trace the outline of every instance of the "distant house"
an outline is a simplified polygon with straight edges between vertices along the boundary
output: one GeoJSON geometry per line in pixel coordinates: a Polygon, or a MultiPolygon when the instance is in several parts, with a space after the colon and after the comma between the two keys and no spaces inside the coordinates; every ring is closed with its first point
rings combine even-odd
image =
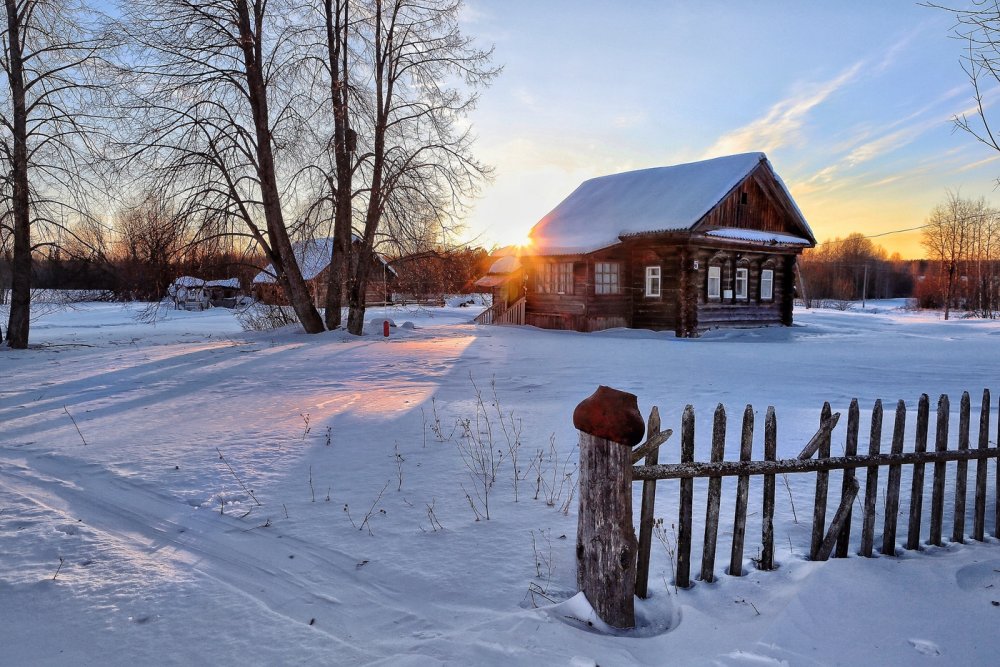
{"type": "MultiPolygon", "coordinates": [[[[330,263],[334,246],[334,238],[320,238],[293,243],[293,251],[316,307],[321,308],[325,306],[330,263]]],[[[396,271],[380,256],[376,255],[369,277],[366,293],[366,304],[385,304],[391,300],[392,287],[396,278],[396,271]]],[[[288,305],[287,297],[277,282],[274,266],[270,264],[253,278],[253,290],[257,299],[264,303],[275,305],[288,305]]],[[[360,243],[360,238],[354,237],[354,244],[360,243]]],[[[346,285],[343,286],[346,306],[346,285]]]]}
{"type": "MultiPolygon", "coordinates": [[[[531,244],[519,259],[525,274],[525,300],[510,305],[524,310],[520,323],[547,328],[593,331],[614,327],[674,330],[678,336],[691,337],[713,327],[781,324],[791,325],[796,255],[817,243],[801,211],[763,153],[747,153],[686,164],[628,172],[595,178],[585,182],[530,230],[531,244]]],[[[490,319],[504,322],[503,314],[494,312],[490,319]]]]}

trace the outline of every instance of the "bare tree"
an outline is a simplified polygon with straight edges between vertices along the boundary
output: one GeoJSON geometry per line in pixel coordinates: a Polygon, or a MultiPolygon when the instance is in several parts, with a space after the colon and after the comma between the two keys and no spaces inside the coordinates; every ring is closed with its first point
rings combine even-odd
{"type": "Polygon", "coordinates": [[[218,233],[240,233],[256,240],[276,270],[278,280],[306,331],[314,334],[325,329],[294,254],[286,213],[296,207],[293,185],[281,158],[295,154],[304,121],[297,107],[302,99],[295,87],[297,62],[293,39],[300,28],[295,23],[298,5],[290,0],[136,0],[126,4],[121,29],[133,47],[121,61],[122,78],[128,81],[130,121],[138,131],[125,137],[124,165],[150,164],[150,177],[179,200],[181,214],[218,233]],[[140,147],[131,153],[126,146],[133,141],[140,147]]]}
{"type": "Polygon", "coordinates": [[[0,60],[5,79],[0,87],[0,210],[0,223],[11,240],[11,299],[6,342],[11,348],[27,348],[29,334],[32,254],[44,240],[36,233],[43,227],[65,226],[65,215],[54,216],[55,207],[81,212],[81,202],[95,184],[85,174],[92,167],[89,156],[93,143],[102,133],[100,120],[95,114],[94,96],[101,88],[94,74],[106,41],[97,22],[98,16],[83,3],[73,0],[4,0],[5,22],[0,33],[3,49],[0,60]]]}
{"type": "MultiPolygon", "coordinates": [[[[355,185],[351,196],[360,200],[354,256],[348,264],[349,332],[361,334],[366,310],[365,296],[380,234],[395,239],[425,237],[428,226],[442,227],[475,195],[482,180],[489,176],[489,169],[475,160],[471,153],[473,138],[464,120],[477,101],[476,88],[488,84],[500,71],[492,65],[492,50],[481,50],[457,27],[462,0],[341,0],[346,24],[350,4],[351,28],[342,27],[342,41],[354,37],[365,46],[352,51],[364,54],[364,60],[347,61],[340,50],[343,89],[351,92],[347,99],[332,97],[355,111],[353,117],[364,116],[362,132],[352,133],[345,122],[344,147],[349,150],[357,141],[357,153],[351,171],[355,185]],[[346,87],[347,71],[351,71],[355,86],[346,87]]],[[[337,227],[337,248],[344,248],[351,243],[350,231],[337,227]]]]}
{"type": "Polygon", "coordinates": [[[946,321],[955,300],[956,284],[962,276],[961,272],[969,259],[974,237],[980,227],[988,223],[992,218],[992,214],[984,199],[972,200],[961,198],[957,193],[949,191],[945,202],[937,206],[932,210],[922,234],[922,244],[928,251],[930,258],[939,262],[944,283],[942,290],[946,321]]]}

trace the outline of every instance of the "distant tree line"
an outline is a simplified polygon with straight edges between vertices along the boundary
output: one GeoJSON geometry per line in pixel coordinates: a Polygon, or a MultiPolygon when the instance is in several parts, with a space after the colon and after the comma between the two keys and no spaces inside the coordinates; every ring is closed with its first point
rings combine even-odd
{"type": "Polygon", "coordinates": [[[804,296],[810,299],[830,300],[844,302],[876,298],[880,299],[910,297],[914,287],[913,263],[902,259],[898,253],[889,256],[885,249],[859,233],[853,233],[844,238],[836,238],[804,251],[800,260],[799,269],[804,285],[804,296]]]}

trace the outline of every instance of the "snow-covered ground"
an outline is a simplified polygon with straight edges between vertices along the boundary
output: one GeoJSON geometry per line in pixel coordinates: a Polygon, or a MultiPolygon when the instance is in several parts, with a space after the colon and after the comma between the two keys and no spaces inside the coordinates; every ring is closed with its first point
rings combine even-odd
{"type": "MultiPolygon", "coordinates": [[[[656,513],[665,519],[667,545],[654,543],[650,600],[639,605],[640,629],[616,637],[594,632],[575,619],[586,613],[574,596],[576,509],[570,486],[558,482],[576,459],[572,409],[601,383],[637,394],[643,413],[658,404],[666,427],[679,432],[679,414],[688,402],[696,407],[699,457],[705,456],[715,403],[726,403],[730,416],[727,455],[737,452],[738,415],[751,402],[761,423],[768,404],[779,414],[779,456],[793,457],[815,430],[823,400],[844,412],[852,396],[861,400],[863,449],[872,401],[905,399],[912,412],[920,393],[972,394],[975,411],[984,386],[997,392],[1000,321],[942,320],[935,313],[898,311],[898,303],[876,303],[866,311],[797,310],[795,327],[714,332],[696,340],[679,340],[667,333],[617,330],[593,334],[470,325],[477,308],[375,309],[370,318],[391,317],[399,326],[388,337],[241,331],[229,310],[171,311],[154,325],[136,322],[133,307],[93,303],[45,315],[33,324],[31,350],[0,352],[0,665],[239,664],[546,665],[717,664],[994,664],[1000,648],[1000,543],[991,539],[871,559],[806,561],[814,477],[800,474],[779,485],[776,525],[778,571],[759,573],[751,564],[759,542],[759,488],[752,488],[744,575],[674,592],[668,550],[677,513],[675,482],[661,482],[656,513]],[[489,500],[490,519],[477,520],[466,491],[484,512],[462,455],[462,422],[490,419],[494,447],[505,454],[489,500]],[[517,499],[507,438],[519,433],[517,499]]],[[[728,563],[734,482],[726,481],[716,572],[728,563]]],[[[705,487],[696,485],[694,535],[701,535],[705,487]]],[[[661,460],[677,460],[677,437],[665,445],[661,460]]],[[[844,421],[834,435],[834,453],[842,449],[844,421]]]]}

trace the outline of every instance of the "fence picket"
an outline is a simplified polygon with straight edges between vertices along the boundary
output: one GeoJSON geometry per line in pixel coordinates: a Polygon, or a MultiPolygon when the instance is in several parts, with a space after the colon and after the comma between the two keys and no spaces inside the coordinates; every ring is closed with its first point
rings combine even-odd
{"type": "MultiPolygon", "coordinates": [[[[909,523],[906,548],[910,550],[917,550],[919,547],[925,467],[924,463],[913,464],[912,474],[909,523]]],[[[921,394],[918,405],[914,452],[921,453],[926,451],[929,415],[929,397],[925,394],[921,394]]]]}
{"type": "MultiPolygon", "coordinates": [[[[810,548],[810,560],[817,560],[825,534],[825,526],[827,503],[829,472],[825,471],[817,472],[814,507],[813,525],[810,548]]],[[[821,437],[818,447],[818,459],[830,458],[831,442],[831,432],[827,431],[821,437]]],[[[828,402],[824,402],[821,414],[821,426],[831,420],[831,409],[828,402]]]]}
{"type": "MultiPolygon", "coordinates": [[[[859,425],[859,407],[857,399],[852,399],[849,409],[845,450],[845,456],[855,456],[857,452],[859,425]]],[[[847,505],[843,519],[843,524],[837,539],[835,558],[846,558],[848,554],[850,538],[853,508],[853,503],[847,505]]],[[[852,469],[844,469],[841,493],[842,499],[853,489],[856,497],[858,484],[856,480],[856,471],[852,469]]]]}
{"type": "MultiPolygon", "coordinates": [[[[957,464],[955,487],[954,514],[952,541],[958,543],[964,543],[964,534],[967,490],[968,462],[960,460],[957,464]]],[[[958,450],[963,451],[969,449],[970,416],[970,397],[967,391],[962,394],[960,405],[960,418],[958,450]]]]}
{"type": "MultiPolygon", "coordinates": [[[[899,507],[899,496],[901,480],[901,465],[896,464],[889,467],[885,505],[885,512],[881,553],[887,555],[894,556],[896,552],[896,535],[899,507]]],[[[891,449],[891,454],[901,454],[903,450],[905,429],[906,409],[904,401],[900,399],[897,404],[891,449]]]]}
{"type": "MultiPolygon", "coordinates": [[[[749,484],[749,475],[742,475],[738,477],[737,492],[737,498],[734,521],[734,527],[730,563],[728,574],[732,576],[743,576],[742,566],[748,502],[749,484]]],[[[754,424],[754,416],[752,406],[748,404],[745,409],[743,417],[742,427],[740,457],[740,462],[749,462],[752,457],[752,443],[754,424]]]]}
{"type": "MultiPolygon", "coordinates": [[[[685,479],[680,482],[679,534],[677,540],[677,570],[675,583],[678,588],[687,588],[691,587],[690,574],[690,564],[692,540],[693,479],[685,479]]],[[[692,405],[687,405],[684,411],[682,419],[681,450],[681,463],[694,463],[694,413],[692,405]]]]}
{"type": "MultiPolygon", "coordinates": [[[[703,581],[711,583],[715,580],[714,571],[717,543],[722,481],[721,477],[709,478],[703,551],[700,577],[703,581]]],[[[714,416],[711,455],[712,462],[721,462],[724,457],[724,453],[727,422],[726,414],[722,404],[718,404],[714,416]]]]}
{"type": "MultiPolygon", "coordinates": [[[[974,518],[973,539],[984,542],[985,534],[985,522],[987,487],[988,459],[983,459],[977,459],[976,474],[975,511],[974,518]]],[[[982,399],[981,408],[978,449],[988,449],[988,440],[991,402],[989,389],[984,389],[982,399]]]]}
{"type": "MultiPolygon", "coordinates": [[[[653,525],[655,520],[655,502],[656,480],[647,480],[643,482],[642,493],[636,576],[636,595],[643,600],[648,594],[649,565],[651,552],[653,525]]],[[[647,440],[651,440],[660,433],[661,423],[658,409],[655,405],[651,410],[647,423],[647,440]]],[[[659,447],[651,450],[646,456],[645,461],[646,465],[654,465],[658,463],[659,447]]]]}
{"type": "MultiPolygon", "coordinates": [[[[860,555],[867,557],[872,557],[876,512],[878,473],[878,466],[867,466],[864,509],[860,555]]],[[[874,456],[880,454],[883,411],[881,399],[877,399],[874,405],[871,422],[869,452],[869,456],[874,456]]]]}
{"type": "MultiPolygon", "coordinates": [[[[762,549],[759,569],[767,571],[774,569],[774,538],[773,521],[775,502],[775,474],[764,475],[763,493],[762,524],[762,549]]],[[[765,421],[764,446],[764,461],[776,461],[776,433],[777,429],[775,412],[773,406],[768,406],[765,421]]]]}
{"type": "MultiPolygon", "coordinates": [[[[935,462],[933,477],[932,499],[929,544],[937,546],[942,546],[942,532],[944,501],[944,493],[946,470],[946,462],[935,462]]],[[[950,402],[947,395],[942,394],[939,399],[937,410],[937,416],[935,446],[937,452],[947,451],[950,410],[950,402]]]]}

